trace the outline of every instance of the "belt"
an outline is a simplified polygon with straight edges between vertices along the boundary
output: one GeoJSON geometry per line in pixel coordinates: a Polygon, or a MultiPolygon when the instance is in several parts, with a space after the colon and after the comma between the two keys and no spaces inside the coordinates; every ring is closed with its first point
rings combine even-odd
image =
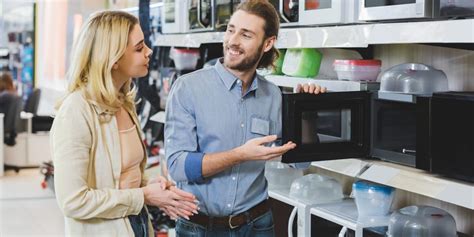
{"type": "Polygon", "coordinates": [[[224,227],[232,229],[236,228],[244,224],[248,223],[252,221],[256,218],[262,215],[270,210],[269,201],[265,200],[260,203],[246,211],[242,213],[235,215],[220,217],[211,217],[203,214],[199,214],[190,216],[190,221],[196,224],[206,227],[210,226],[217,227],[224,227]]]}

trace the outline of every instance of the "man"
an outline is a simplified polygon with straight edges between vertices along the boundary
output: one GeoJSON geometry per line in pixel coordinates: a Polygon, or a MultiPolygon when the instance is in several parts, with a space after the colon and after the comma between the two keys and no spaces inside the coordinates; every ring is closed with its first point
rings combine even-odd
{"type": "MultiPolygon", "coordinates": [[[[271,4],[264,0],[249,0],[240,4],[230,20],[224,36],[224,57],[214,66],[185,75],[176,81],[169,96],[166,114],[165,139],[166,153],[170,175],[177,182],[179,187],[194,194],[199,201],[200,213],[191,217],[190,220],[178,219],[176,227],[177,236],[273,236],[273,218],[267,202],[268,195],[264,169],[265,161],[280,156],[296,146],[292,141],[280,146],[270,146],[281,134],[281,110],[282,98],[279,88],[256,74],[256,69],[270,67],[278,54],[274,46],[278,33],[279,25],[277,12],[271,4]]],[[[309,93],[325,92],[318,86],[306,85],[301,88],[309,93]]]]}

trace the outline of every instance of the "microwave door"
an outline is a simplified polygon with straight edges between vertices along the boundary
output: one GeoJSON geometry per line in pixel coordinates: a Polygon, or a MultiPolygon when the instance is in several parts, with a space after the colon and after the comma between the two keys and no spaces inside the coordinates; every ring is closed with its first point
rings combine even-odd
{"type": "Polygon", "coordinates": [[[230,17],[233,12],[234,4],[234,2],[239,2],[236,0],[216,0],[216,30],[220,31],[224,31],[229,21],[230,17]]]}
{"type": "Polygon", "coordinates": [[[343,14],[345,12],[342,10],[346,7],[345,4],[354,4],[346,1],[336,0],[299,0],[299,21],[300,25],[317,25],[332,24],[343,23],[345,18],[343,14]]]}
{"type": "Polygon", "coordinates": [[[283,125],[282,134],[282,139],[283,143],[290,141],[296,142],[296,148],[284,154],[281,160],[286,163],[303,162],[348,158],[365,157],[369,156],[370,146],[370,92],[331,92],[324,94],[317,95],[305,94],[283,94],[282,121],[283,125]]]}
{"type": "Polygon", "coordinates": [[[408,19],[427,18],[431,18],[433,15],[433,0],[389,0],[385,1],[377,0],[359,0],[359,7],[360,11],[359,20],[375,21],[380,20],[393,20],[408,19]]]}
{"type": "Polygon", "coordinates": [[[279,0],[279,4],[278,9],[279,10],[282,23],[282,26],[294,26],[298,24],[299,18],[299,0],[279,0]]]}

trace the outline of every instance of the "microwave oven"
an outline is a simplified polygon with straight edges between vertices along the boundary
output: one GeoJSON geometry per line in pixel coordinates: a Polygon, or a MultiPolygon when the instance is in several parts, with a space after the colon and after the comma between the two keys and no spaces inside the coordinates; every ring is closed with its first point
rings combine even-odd
{"type": "Polygon", "coordinates": [[[359,0],[359,20],[364,21],[378,21],[391,20],[414,19],[432,18],[436,15],[434,9],[439,9],[439,0],[391,0],[387,1],[377,0],[359,0]]]}
{"type": "Polygon", "coordinates": [[[212,31],[224,31],[232,14],[237,6],[241,1],[239,0],[189,0],[188,11],[189,31],[193,32],[212,31]]]}
{"type": "Polygon", "coordinates": [[[432,103],[432,160],[432,171],[446,176],[471,182],[474,182],[474,92],[446,92],[442,93],[437,93],[433,94],[432,103]]]}
{"type": "Polygon", "coordinates": [[[188,24],[186,6],[186,1],[178,0],[163,0],[162,15],[161,21],[162,29],[162,34],[181,33],[186,33],[189,28],[188,24]]]}
{"type": "Polygon", "coordinates": [[[374,92],[360,91],[350,92],[330,92],[318,95],[304,94],[283,94],[282,120],[283,124],[282,135],[283,144],[291,140],[297,144],[296,148],[285,153],[282,157],[282,161],[287,163],[350,158],[376,158],[425,170],[430,170],[431,166],[430,161],[430,97],[407,95],[393,95],[374,92]]]}
{"type": "Polygon", "coordinates": [[[270,0],[270,1],[279,13],[280,17],[280,25],[283,27],[289,26],[316,25],[328,25],[341,24],[354,23],[358,21],[358,5],[357,1],[349,0],[270,0]]]}
{"type": "Polygon", "coordinates": [[[449,17],[447,18],[458,17],[462,18],[465,17],[474,17],[474,1],[458,0],[439,0],[440,1],[439,16],[442,17],[449,17]]]}
{"type": "Polygon", "coordinates": [[[354,23],[358,21],[358,8],[359,4],[353,0],[299,0],[299,25],[324,25],[343,24],[354,23]]]}

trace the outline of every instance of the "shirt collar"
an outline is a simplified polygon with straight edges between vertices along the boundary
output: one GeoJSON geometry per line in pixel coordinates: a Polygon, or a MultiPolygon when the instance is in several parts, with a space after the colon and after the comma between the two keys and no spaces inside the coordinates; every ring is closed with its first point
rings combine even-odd
{"type": "MultiPolygon", "coordinates": [[[[219,58],[216,63],[215,65],[215,69],[219,75],[220,79],[221,79],[228,90],[231,90],[233,87],[240,79],[227,70],[223,64],[222,65],[223,58],[219,58]]],[[[247,93],[258,89],[258,77],[256,73],[250,87],[247,93]]]]}

